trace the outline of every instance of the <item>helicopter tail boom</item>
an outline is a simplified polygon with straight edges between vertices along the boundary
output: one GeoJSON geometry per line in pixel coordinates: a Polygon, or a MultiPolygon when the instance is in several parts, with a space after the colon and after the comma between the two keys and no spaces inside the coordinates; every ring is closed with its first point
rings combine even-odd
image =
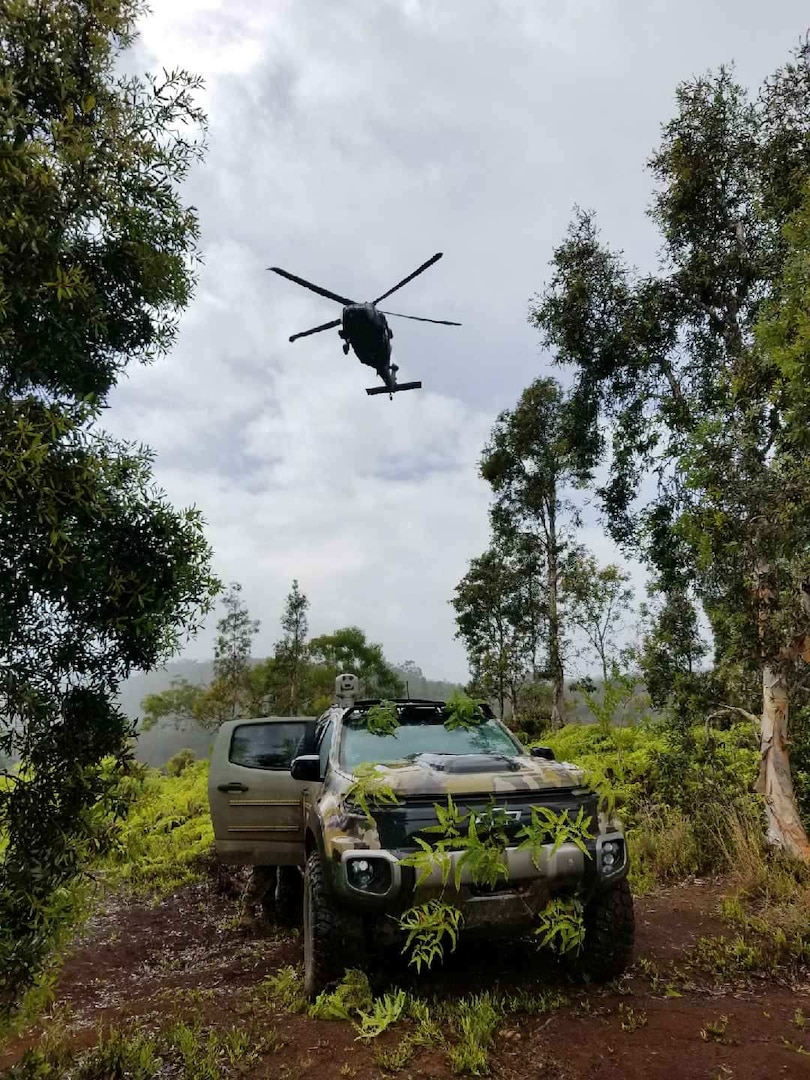
{"type": "Polygon", "coordinates": [[[391,388],[384,386],[368,388],[366,390],[367,395],[372,396],[383,394],[391,394],[403,391],[423,388],[421,380],[412,382],[399,384],[391,388]]]}

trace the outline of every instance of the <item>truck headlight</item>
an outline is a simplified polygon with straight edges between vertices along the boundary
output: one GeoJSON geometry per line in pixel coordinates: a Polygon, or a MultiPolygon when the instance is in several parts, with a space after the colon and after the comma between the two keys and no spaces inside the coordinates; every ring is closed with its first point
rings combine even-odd
{"type": "Polygon", "coordinates": [[[384,894],[389,891],[391,884],[391,869],[388,860],[371,857],[352,857],[346,861],[346,874],[348,884],[354,889],[375,894],[384,894]]]}
{"type": "Polygon", "coordinates": [[[624,843],[622,839],[616,839],[603,842],[601,846],[601,865],[605,872],[609,874],[620,868],[624,862],[624,843]]]}

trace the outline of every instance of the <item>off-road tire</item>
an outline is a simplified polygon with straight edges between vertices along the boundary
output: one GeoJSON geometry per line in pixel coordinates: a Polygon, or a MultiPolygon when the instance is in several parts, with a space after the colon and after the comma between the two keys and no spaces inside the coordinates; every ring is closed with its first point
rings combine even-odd
{"type": "Polygon", "coordinates": [[[277,873],[277,882],[275,894],[275,917],[279,925],[288,927],[301,926],[303,908],[302,904],[303,892],[303,877],[300,870],[297,866],[279,866],[277,873]]]}
{"type": "Polygon", "coordinates": [[[343,976],[347,959],[350,955],[352,967],[364,968],[368,962],[364,922],[360,916],[339,912],[332,907],[325,883],[323,865],[316,851],[309,856],[305,869],[303,895],[304,991],[311,1001],[330,984],[343,976]]]}
{"type": "Polygon", "coordinates": [[[610,888],[597,894],[587,904],[584,911],[585,937],[582,951],[574,962],[575,972],[596,982],[605,982],[620,975],[630,963],[633,951],[635,923],[632,897],[627,878],[610,888]]]}
{"type": "Polygon", "coordinates": [[[305,869],[303,895],[304,986],[307,997],[312,1000],[342,973],[339,965],[340,943],[339,920],[337,914],[330,905],[325,885],[323,868],[318,853],[314,851],[308,858],[305,869]]]}

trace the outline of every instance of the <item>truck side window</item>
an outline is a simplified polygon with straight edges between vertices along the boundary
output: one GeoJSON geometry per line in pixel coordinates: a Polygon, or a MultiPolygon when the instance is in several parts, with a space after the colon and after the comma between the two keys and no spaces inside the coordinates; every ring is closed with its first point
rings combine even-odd
{"type": "Polygon", "coordinates": [[[247,724],[237,726],[233,731],[228,759],[231,763],[250,768],[277,770],[288,770],[296,751],[304,729],[300,722],[270,724],[247,724]]]}
{"type": "Polygon", "coordinates": [[[320,734],[320,740],[318,748],[321,776],[325,776],[334,730],[334,722],[329,720],[320,734]]]}

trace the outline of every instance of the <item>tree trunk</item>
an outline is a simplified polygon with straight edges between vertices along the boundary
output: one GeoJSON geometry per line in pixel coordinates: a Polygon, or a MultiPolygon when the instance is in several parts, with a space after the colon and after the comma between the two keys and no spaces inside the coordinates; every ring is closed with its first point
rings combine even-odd
{"type": "Polygon", "coordinates": [[[551,728],[555,730],[561,727],[564,721],[564,674],[560,651],[560,622],[558,608],[558,555],[556,541],[556,532],[554,519],[550,515],[547,554],[548,631],[549,635],[549,662],[552,685],[552,700],[550,720],[551,728]]]}
{"type": "Polygon", "coordinates": [[[766,558],[760,558],[756,564],[756,596],[762,663],[763,708],[760,723],[760,772],[754,789],[765,797],[769,842],[804,861],[810,861],[810,843],[799,815],[792,781],[788,748],[789,695],[787,669],[800,655],[795,643],[774,655],[771,620],[778,607],[778,584],[776,567],[766,558]]]}
{"type": "Polygon", "coordinates": [[[760,729],[761,764],[755,790],[764,795],[768,825],[768,841],[800,859],[810,862],[810,843],[798,812],[792,781],[787,743],[788,737],[789,691],[784,665],[776,662],[764,664],[762,669],[763,707],[760,729]]]}
{"type": "Polygon", "coordinates": [[[297,698],[298,700],[297,687],[297,668],[294,668],[292,678],[290,694],[290,716],[296,716],[298,713],[297,698]]]}

